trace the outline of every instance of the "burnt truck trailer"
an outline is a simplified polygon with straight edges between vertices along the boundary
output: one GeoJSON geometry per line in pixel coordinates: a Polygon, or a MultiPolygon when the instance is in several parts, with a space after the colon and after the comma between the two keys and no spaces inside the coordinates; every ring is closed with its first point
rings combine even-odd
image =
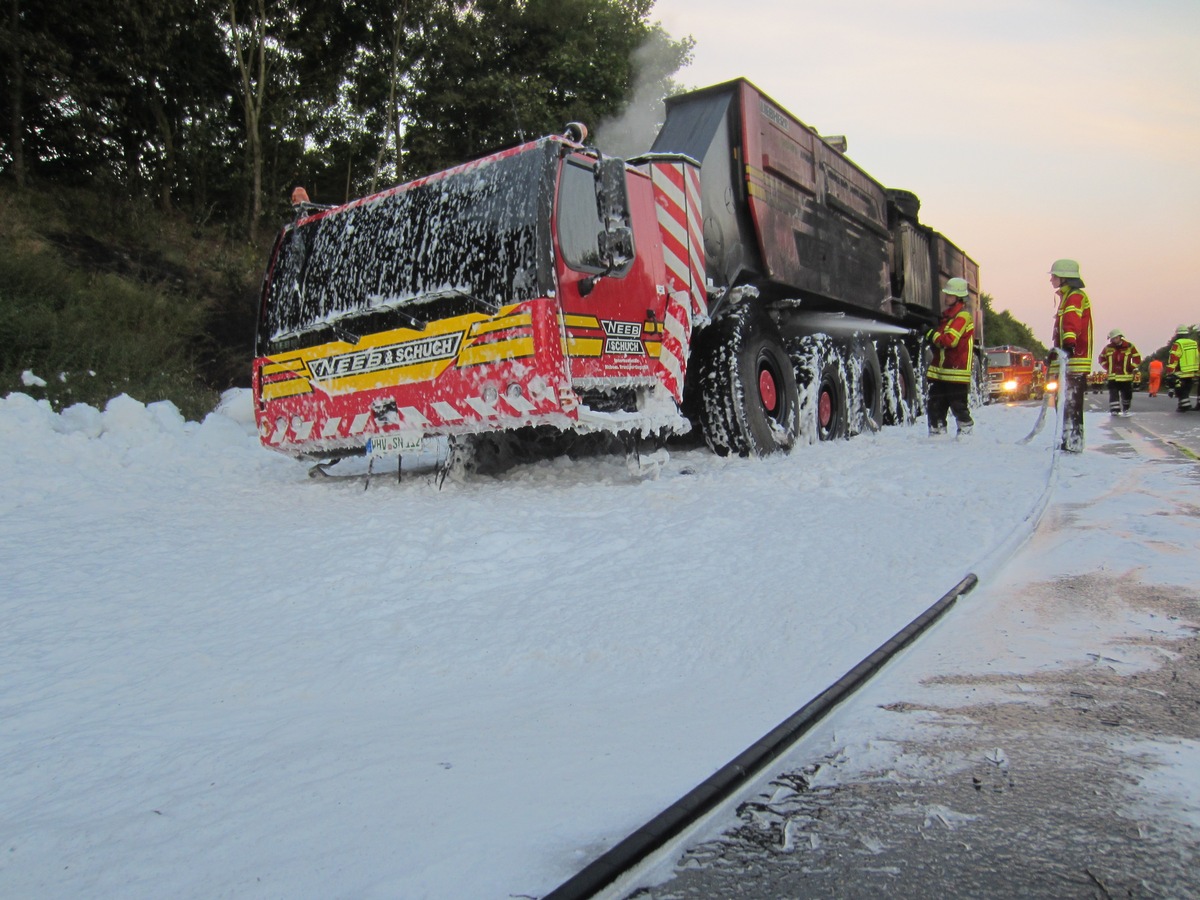
{"type": "Polygon", "coordinates": [[[837,439],[878,424],[908,421],[922,406],[923,334],[938,318],[941,285],[953,275],[966,279],[978,323],[978,266],[951,242],[919,221],[916,196],[882,187],[839,150],[743,79],[669,98],[665,122],[650,152],[626,162],[591,148],[580,126],[333,208],[304,207],[278,237],[264,278],[253,375],[256,419],[264,445],[300,458],[331,461],[347,455],[396,456],[443,437],[466,456],[486,443],[598,432],[657,438],[698,428],[716,454],[762,455],[791,448],[798,439],[837,439]]]}

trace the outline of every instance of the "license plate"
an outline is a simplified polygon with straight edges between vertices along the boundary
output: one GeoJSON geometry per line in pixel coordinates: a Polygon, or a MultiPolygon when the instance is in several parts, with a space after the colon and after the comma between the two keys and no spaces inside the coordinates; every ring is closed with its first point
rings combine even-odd
{"type": "Polygon", "coordinates": [[[376,458],[397,456],[407,453],[420,452],[423,446],[423,435],[399,432],[390,434],[376,435],[368,438],[366,449],[368,457],[376,458]]]}

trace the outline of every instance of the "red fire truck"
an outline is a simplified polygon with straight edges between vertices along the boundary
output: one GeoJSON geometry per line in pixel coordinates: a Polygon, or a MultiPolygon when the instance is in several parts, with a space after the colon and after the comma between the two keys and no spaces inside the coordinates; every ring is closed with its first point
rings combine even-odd
{"type": "Polygon", "coordinates": [[[970,284],[969,303],[978,316],[978,265],[918,218],[919,200],[909,192],[885,189],[846,156],[842,142],[823,138],[744,79],[669,98],[666,119],[649,153],[626,161],[592,148],[581,125],[334,208],[303,207],[277,238],[264,279],[253,374],[258,429],[266,447],[325,463],[347,455],[396,456],[441,438],[465,459],[497,441],[540,441],[548,436],[610,431],[632,441],[698,430],[716,454],[762,455],[790,449],[798,440],[829,439],[912,418],[922,407],[923,332],[936,321],[946,278],[960,276],[970,284]]]}
{"type": "Polygon", "coordinates": [[[1044,363],[1035,359],[1033,352],[1025,348],[1012,345],[1003,345],[986,348],[989,396],[991,400],[1027,400],[1033,397],[1040,397],[1045,389],[1046,376],[1044,363]]]}

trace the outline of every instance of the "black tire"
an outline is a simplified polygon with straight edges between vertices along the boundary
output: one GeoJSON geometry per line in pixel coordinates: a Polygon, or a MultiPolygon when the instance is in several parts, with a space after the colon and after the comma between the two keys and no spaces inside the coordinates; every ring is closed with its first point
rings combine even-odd
{"type": "Polygon", "coordinates": [[[834,440],[848,437],[849,410],[849,382],[845,356],[839,347],[826,335],[815,335],[803,338],[793,349],[791,356],[795,366],[797,383],[801,389],[804,430],[818,440],[834,440]]]}
{"type": "Polygon", "coordinates": [[[800,401],[792,364],[775,327],[763,313],[748,305],[739,305],[708,326],[704,337],[698,375],[698,416],[707,445],[718,455],[763,456],[791,450],[799,433],[800,401]]]}
{"type": "Polygon", "coordinates": [[[889,342],[886,348],[883,372],[883,423],[887,425],[911,424],[915,420],[917,401],[919,396],[916,375],[908,349],[899,341],[889,342]]]}
{"type": "Polygon", "coordinates": [[[879,357],[873,341],[860,338],[851,349],[849,408],[849,434],[854,435],[867,430],[878,431],[882,423],[883,398],[882,393],[883,378],[879,357]]]}

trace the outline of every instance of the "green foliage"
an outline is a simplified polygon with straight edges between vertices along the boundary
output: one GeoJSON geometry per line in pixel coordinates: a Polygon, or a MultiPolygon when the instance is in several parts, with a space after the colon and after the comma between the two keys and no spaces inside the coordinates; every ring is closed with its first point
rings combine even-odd
{"type": "Polygon", "coordinates": [[[651,85],[651,104],[671,90],[670,74],[686,60],[691,41],[674,41],[648,20],[654,0],[140,0],[11,1],[0,21],[0,122],[0,169],[20,183],[101,184],[113,194],[152,200],[164,210],[183,208],[195,222],[223,221],[253,238],[262,222],[271,228],[286,214],[292,186],[302,181],[317,202],[342,202],[385,183],[423,174],[503,145],[561,130],[570,119],[595,126],[634,99],[636,79],[651,85]],[[654,46],[653,59],[638,49],[654,46]]]}
{"type": "Polygon", "coordinates": [[[593,127],[621,111],[634,97],[639,73],[638,50],[652,42],[660,48],[657,66],[648,73],[666,91],[670,85],[668,78],[688,57],[691,41],[674,42],[647,21],[653,0],[476,0],[470,3],[439,4],[416,42],[421,63],[410,98],[404,169],[408,175],[432,171],[481,155],[491,149],[561,131],[569,121],[581,121],[593,127]]]}
{"type": "Polygon", "coordinates": [[[124,392],[147,402],[168,397],[193,419],[212,407],[215,394],[200,382],[190,341],[200,328],[199,314],[179,300],[108,273],[86,280],[48,252],[18,259],[0,258],[0,344],[0,393],[18,390],[48,398],[57,409],[80,401],[102,407],[107,399],[124,392]],[[48,382],[44,387],[22,384],[21,375],[28,370],[48,382]]]}
{"type": "Polygon", "coordinates": [[[251,356],[255,285],[261,268],[261,256],[242,251],[217,234],[199,234],[176,217],[130,203],[102,203],[95,195],[82,191],[24,192],[18,199],[8,188],[0,192],[0,395],[19,390],[50,401],[56,409],[80,402],[100,407],[116,394],[127,393],[144,402],[169,398],[191,419],[210,411],[220,389],[247,382],[251,356]],[[44,386],[22,381],[26,371],[47,382],[44,386]]]}
{"type": "Polygon", "coordinates": [[[1015,345],[1023,347],[1031,351],[1040,358],[1044,357],[1048,351],[1044,344],[1035,337],[1029,326],[1017,320],[1006,310],[997,313],[993,309],[991,296],[985,293],[981,295],[984,322],[983,332],[987,346],[1015,345]]]}

